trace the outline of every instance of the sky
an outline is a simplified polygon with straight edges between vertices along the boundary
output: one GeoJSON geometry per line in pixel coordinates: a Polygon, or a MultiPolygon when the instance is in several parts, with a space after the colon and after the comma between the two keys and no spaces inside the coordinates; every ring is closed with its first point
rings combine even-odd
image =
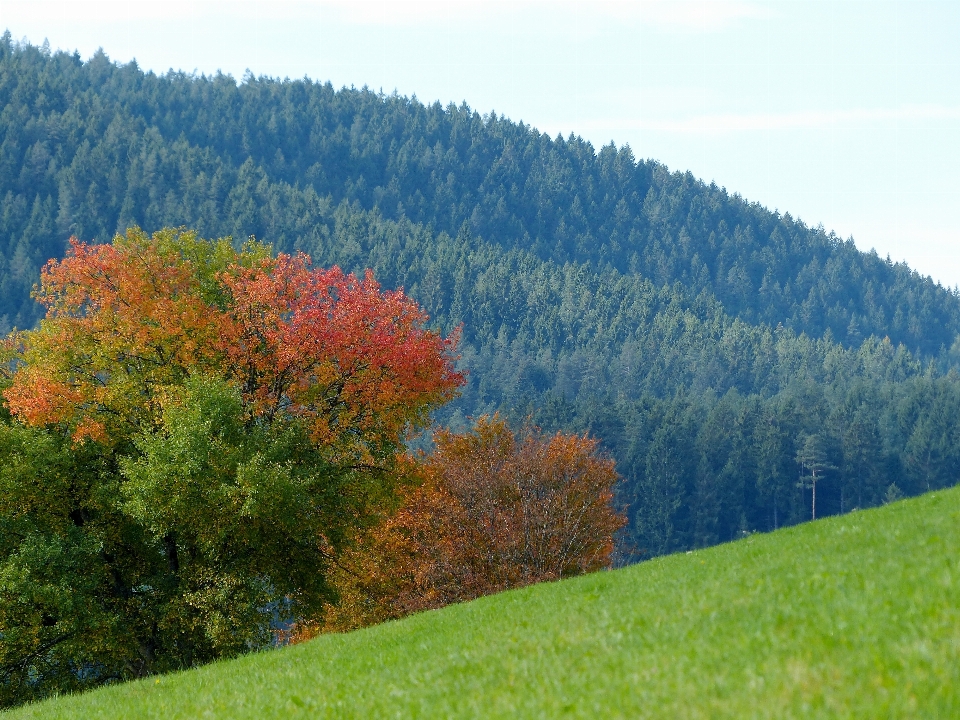
{"type": "Polygon", "coordinates": [[[460,0],[273,0],[269,2],[198,0],[0,0],[0,30],[9,29],[13,37],[90,56],[100,47],[116,62],[136,61],[143,70],[231,74],[239,83],[245,74],[330,81],[336,86],[363,86],[445,104],[466,102],[481,113],[495,112],[552,134],[578,135],[599,146],[628,144],[638,158],[651,158],[801,220],[902,262],[952,288],[960,284],[960,2],[820,0],[646,0],[624,1],[460,0]]]}

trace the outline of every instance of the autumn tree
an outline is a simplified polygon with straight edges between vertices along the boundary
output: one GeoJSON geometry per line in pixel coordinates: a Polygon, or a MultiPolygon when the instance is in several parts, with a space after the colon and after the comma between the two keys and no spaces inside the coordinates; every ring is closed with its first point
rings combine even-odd
{"type": "Polygon", "coordinates": [[[400,507],[340,560],[333,572],[341,603],[329,609],[325,621],[327,630],[348,629],[540,581],[560,579],[610,566],[614,534],[626,522],[613,506],[613,488],[617,478],[613,462],[598,453],[597,442],[585,436],[558,434],[549,436],[529,427],[515,434],[500,417],[481,418],[470,432],[459,434],[444,430],[436,432],[434,453],[408,462],[406,472],[419,476],[419,483],[408,483],[400,507]]]}
{"type": "Polygon", "coordinates": [[[48,310],[38,329],[10,337],[6,343],[5,418],[0,431],[0,703],[192,665],[270,643],[272,624],[316,614],[331,597],[328,568],[351,537],[391,502],[398,486],[394,465],[408,431],[425,425],[432,410],[453,396],[464,379],[453,369],[456,337],[444,338],[426,327],[427,317],[400,291],[384,292],[369,273],[362,279],[335,269],[314,269],[305,255],[272,257],[268,246],[251,242],[237,252],[228,240],[206,241],[185,230],[164,230],[149,236],[134,228],[105,246],[72,241],[67,258],[46,265],[36,295],[48,310]]]}

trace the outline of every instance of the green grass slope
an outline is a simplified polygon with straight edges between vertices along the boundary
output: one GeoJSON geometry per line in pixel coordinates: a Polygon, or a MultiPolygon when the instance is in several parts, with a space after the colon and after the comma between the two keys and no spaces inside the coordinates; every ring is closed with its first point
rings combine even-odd
{"type": "Polygon", "coordinates": [[[960,488],[800,526],[693,553],[666,557],[621,570],[511,592],[349,634],[324,637],[304,645],[18,709],[8,718],[516,717],[743,718],[824,717],[960,717],[960,488]]]}

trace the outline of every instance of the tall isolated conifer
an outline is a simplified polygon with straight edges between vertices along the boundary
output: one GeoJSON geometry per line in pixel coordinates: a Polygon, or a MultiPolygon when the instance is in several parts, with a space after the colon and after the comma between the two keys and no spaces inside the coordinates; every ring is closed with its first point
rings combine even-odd
{"type": "Polygon", "coordinates": [[[395,460],[409,430],[426,424],[430,411],[455,395],[464,378],[454,368],[456,342],[426,328],[427,317],[402,291],[384,292],[372,278],[313,268],[305,255],[271,257],[269,247],[252,241],[237,253],[228,240],[207,241],[186,230],[163,230],[150,236],[134,228],[110,244],[92,246],[73,240],[67,258],[46,265],[37,295],[48,311],[39,328],[8,339],[4,397],[10,416],[0,430],[0,704],[191,665],[270,643],[272,624],[315,614],[330,599],[327,570],[349,537],[376,516],[396,492],[395,460]]]}

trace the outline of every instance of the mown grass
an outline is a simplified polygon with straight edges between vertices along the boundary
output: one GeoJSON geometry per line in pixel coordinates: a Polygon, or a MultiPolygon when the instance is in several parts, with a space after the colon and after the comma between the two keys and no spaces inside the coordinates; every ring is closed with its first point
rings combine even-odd
{"type": "Polygon", "coordinates": [[[621,570],[514,591],[349,634],[323,637],[307,644],[18,709],[9,718],[519,717],[740,718],[829,717],[898,718],[960,716],[960,488],[691,553],[666,557],[621,570]]]}

